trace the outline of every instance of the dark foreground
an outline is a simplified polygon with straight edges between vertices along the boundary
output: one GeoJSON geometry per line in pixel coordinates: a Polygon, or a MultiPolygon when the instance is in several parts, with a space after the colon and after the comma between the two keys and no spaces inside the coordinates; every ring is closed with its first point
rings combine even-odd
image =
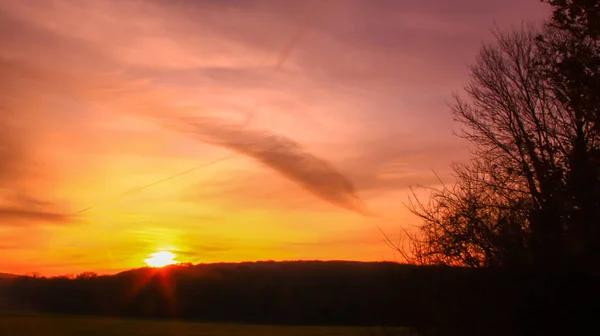
{"type": "Polygon", "coordinates": [[[11,336],[33,335],[40,336],[77,336],[81,335],[90,336],[161,336],[165,335],[174,336],[309,336],[382,336],[388,335],[401,336],[412,335],[408,329],[396,328],[361,327],[329,327],[307,326],[279,326],[203,323],[193,323],[173,321],[150,321],[103,318],[32,315],[0,315],[0,335],[11,336]]]}
{"type": "MultiPolygon", "coordinates": [[[[160,269],[138,269],[110,276],[80,275],[74,278],[19,277],[3,282],[0,297],[6,309],[20,309],[54,315],[89,315],[117,318],[187,321],[228,324],[355,326],[357,331],[384,326],[410,327],[420,331],[435,330],[429,334],[478,335],[563,335],[577,333],[575,329],[584,328],[599,316],[600,282],[597,276],[584,276],[571,273],[544,273],[528,271],[503,271],[434,266],[429,267],[402,265],[391,263],[326,262],[258,262],[235,264],[182,265],[160,269]]],[[[49,330],[79,325],[68,320],[48,320],[43,318],[34,322],[49,330]]],[[[100,327],[93,327],[89,330],[99,330],[85,335],[99,334],[100,327]]],[[[16,318],[11,328],[23,321],[16,318]]],[[[31,327],[26,320],[21,327],[31,327]]]]}

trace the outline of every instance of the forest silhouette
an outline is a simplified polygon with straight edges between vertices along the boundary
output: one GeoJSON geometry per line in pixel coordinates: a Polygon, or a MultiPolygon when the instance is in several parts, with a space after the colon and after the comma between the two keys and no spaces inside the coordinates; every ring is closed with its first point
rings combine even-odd
{"type": "Polygon", "coordinates": [[[524,271],[518,273],[461,267],[403,265],[389,262],[369,263],[334,261],[267,262],[177,265],[160,268],[142,268],[108,276],[99,276],[93,273],[83,273],[74,277],[59,277],[47,278],[39,276],[20,277],[5,282],[1,289],[3,303],[15,311],[32,310],[44,313],[156,319],[178,319],[194,321],[263,324],[384,326],[412,327],[422,334],[486,335],[568,333],[577,330],[593,319],[595,302],[600,298],[596,278],[556,273],[551,277],[524,271]]]}

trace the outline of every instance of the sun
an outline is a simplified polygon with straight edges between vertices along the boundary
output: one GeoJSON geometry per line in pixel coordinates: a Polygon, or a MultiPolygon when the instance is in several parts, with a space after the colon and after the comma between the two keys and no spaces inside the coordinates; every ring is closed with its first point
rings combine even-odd
{"type": "Polygon", "coordinates": [[[153,267],[163,267],[169,265],[175,264],[178,262],[174,260],[175,256],[173,253],[166,251],[159,251],[161,252],[157,252],[150,254],[150,257],[144,260],[147,265],[153,267]]]}

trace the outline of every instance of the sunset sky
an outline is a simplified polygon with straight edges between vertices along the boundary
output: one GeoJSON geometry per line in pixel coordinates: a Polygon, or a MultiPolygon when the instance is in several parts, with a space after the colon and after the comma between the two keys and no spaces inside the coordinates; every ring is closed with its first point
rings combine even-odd
{"type": "Polygon", "coordinates": [[[449,163],[467,159],[467,145],[452,134],[461,127],[454,123],[446,103],[468,80],[468,67],[495,24],[504,28],[542,20],[550,9],[538,0],[196,0],[84,0],[0,0],[0,253],[0,272],[20,273],[35,272],[51,275],[94,271],[104,273],[144,266],[144,259],[157,251],[172,251],[180,262],[311,259],[394,260],[394,252],[383,243],[377,224],[392,237],[398,237],[402,228],[420,224],[405,208],[411,185],[436,185],[435,172],[449,182],[449,163]]]}

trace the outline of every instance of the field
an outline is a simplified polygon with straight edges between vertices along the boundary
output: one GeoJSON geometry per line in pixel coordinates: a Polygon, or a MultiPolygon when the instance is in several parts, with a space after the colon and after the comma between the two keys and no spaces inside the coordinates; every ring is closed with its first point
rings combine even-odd
{"type": "Polygon", "coordinates": [[[273,326],[199,323],[173,322],[115,319],[83,317],[71,317],[21,314],[0,314],[0,336],[18,336],[25,335],[48,336],[159,336],[167,335],[172,336],[308,336],[385,336],[390,335],[407,336],[412,334],[408,330],[372,327],[321,327],[291,326],[273,326]]]}

